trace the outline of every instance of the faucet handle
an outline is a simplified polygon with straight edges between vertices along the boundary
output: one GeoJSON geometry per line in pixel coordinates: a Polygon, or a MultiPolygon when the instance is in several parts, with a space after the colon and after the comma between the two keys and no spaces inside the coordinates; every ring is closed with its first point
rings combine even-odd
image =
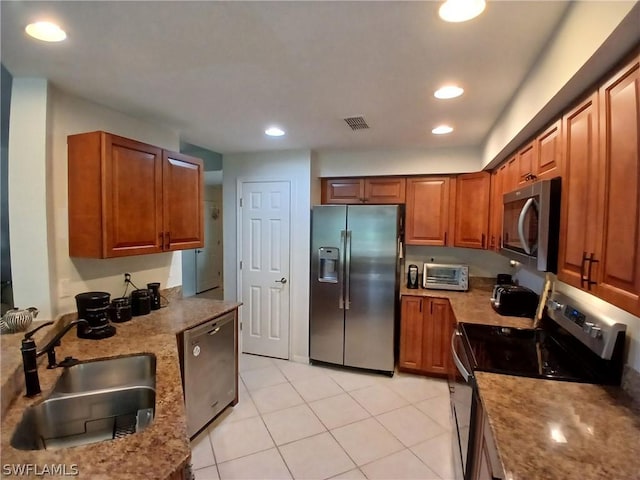
{"type": "Polygon", "coordinates": [[[54,321],[48,321],[28,332],[24,335],[24,339],[27,340],[31,338],[37,331],[45,327],[46,326],[53,325],[54,321]]]}

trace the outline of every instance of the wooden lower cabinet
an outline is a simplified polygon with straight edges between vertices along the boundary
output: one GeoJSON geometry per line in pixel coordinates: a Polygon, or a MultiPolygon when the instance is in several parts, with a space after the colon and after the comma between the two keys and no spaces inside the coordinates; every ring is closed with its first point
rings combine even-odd
{"type": "Polygon", "coordinates": [[[453,329],[453,316],[448,299],[420,296],[402,295],[401,307],[400,348],[399,369],[405,371],[442,376],[448,375],[452,367],[450,348],[450,340],[453,329]]]}

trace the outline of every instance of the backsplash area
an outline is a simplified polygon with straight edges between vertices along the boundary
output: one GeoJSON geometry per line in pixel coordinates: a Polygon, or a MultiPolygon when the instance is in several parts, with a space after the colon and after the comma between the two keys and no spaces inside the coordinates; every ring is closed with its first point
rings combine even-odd
{"type": "Polygon", "coordinates": [[[510,266],[508,259],[494,252],[482,250],[462,248],[419,246],[407,245],[405,249],[405,254],[404,259],[405,269],[411,264],[418,265],[420,273],[422,272],[422,264],[426,262],[433,263],[458,264],[464,264],[469,266],[469,275],[475,277],[494,277],[499,273],[503,273],[514,274],[514,268],[510,266]]]}

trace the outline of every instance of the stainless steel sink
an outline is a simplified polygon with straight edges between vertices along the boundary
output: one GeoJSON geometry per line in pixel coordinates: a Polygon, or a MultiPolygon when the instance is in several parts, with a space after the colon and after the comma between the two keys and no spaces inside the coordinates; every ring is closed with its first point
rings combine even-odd
{"type": "Polygon", "coordinates": [[[152,422],[155,409],[155,377],[156,361],[154,355],[136,355],[125,357],[81,363],[66,369],[55,386],[51,395],[41,403],[26,410],[11,439],[11,446],[23,450],[34,450],[64,448],[114,439],[143,430],[152,422]]]}
{"type": "Polygon", "coordinates": [[[156,357],[148,353],[115,358],[84,362],[66,368],[54,387],[53,393],[71,393],[84,392],[129,386],[147,386],[155,388],[156,357]]]}

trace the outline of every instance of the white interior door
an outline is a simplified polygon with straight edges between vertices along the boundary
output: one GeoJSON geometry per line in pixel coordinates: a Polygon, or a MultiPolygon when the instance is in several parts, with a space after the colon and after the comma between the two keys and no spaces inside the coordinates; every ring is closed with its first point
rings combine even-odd
{"type": "Polygon", "coordinates": [[[204,248],[196,249],[196,293],[200,293],[215,288],[220,287],[222,278],[221,274],[222,270],[221,239],[222,229],[221,210],[220,206],[217,202],[205,201],[204,212],[204,226],[205,232],[204,248]]]}
{"type": "Polygon", "coordinates": [[[241,264],[240,275],[241,288],[242,352],[289,359],[289,316],[290,308],[289,287],[290,205],[290,182],[274,182],[242,182],[241,187],[241,264]]]}

